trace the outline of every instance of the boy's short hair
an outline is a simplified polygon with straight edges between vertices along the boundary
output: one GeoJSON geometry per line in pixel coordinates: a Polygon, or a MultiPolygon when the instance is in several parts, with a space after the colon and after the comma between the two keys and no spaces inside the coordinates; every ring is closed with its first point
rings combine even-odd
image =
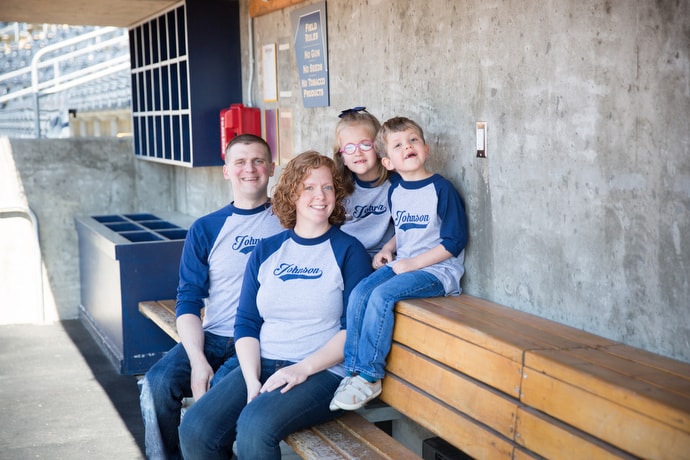
{"type": "Polygon", "coordinates": [[[253,134],[240,134],[231,139],[226,148],[225,153],[225,158],[227,162],[231,147],[237,144],[242,144],[246,145],[255,144],[261,144],[264,148],[267,159],[269,163],[273,162],[272,156],[271,149],[268,143],[262,138],[253,134]]]}
{"type": "Polygon", "coordinates": [[[387,138],[389,134],[403,131],[410,129],[416,130],[423,142],[426,144],[423,130],[419,124],[409,118],[403,117],[393,117],[383,123],[377,134],[375,141],[375,147],[376,151],[387,156],[386,145],[387,138]]]}

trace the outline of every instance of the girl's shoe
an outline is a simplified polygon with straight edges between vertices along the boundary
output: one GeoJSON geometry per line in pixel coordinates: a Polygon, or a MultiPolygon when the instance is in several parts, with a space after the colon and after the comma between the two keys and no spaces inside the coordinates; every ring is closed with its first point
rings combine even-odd
{"type": "Polygon", "coordinates": [[[342,380],[329,406],[330,410],[336,410],[340,409],[347,410],[355,410],[359,409],[369,402],[377,397],[381,394],[381,381],[380,379],[373,383],[368,382],[367,380],[358,375],[346,377],[342,380]]]}

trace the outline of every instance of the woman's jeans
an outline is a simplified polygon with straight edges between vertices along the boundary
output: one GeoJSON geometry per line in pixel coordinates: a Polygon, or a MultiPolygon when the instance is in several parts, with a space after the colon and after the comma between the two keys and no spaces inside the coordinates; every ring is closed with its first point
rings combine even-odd
{"type": "MultiPolygon", "coordinates": [[[[279,443],[290,433],[331,420],[342,414],[342,411],[330,411],[329,404],[341,378],[327,370],[310,376],[307,380],[283,394],[279,389],[261,394],[247,404],[247,388],[240,368],[238,364],[234,369],[221,379],[215,381],[211,389],[186,412],[179,429],[181,449],[185,460],[204,459],[229,459],[232,455],[232,447],[235,440],[238,459],[248,460],[281,459],[279,443]]],[[[261,381],[265,382],[267,378],[279,369],[293,363],[289,362],[261,359],[261,381]]]]}
{"type": "Polygon", "coordinates": [[[344,366],[349,373],[362,373],[379,380],[385,376],[386,358],[391,348],[394,319],[393,309],[397,301],[407,299],[441,296],[445,295],[443,284],[432,274],[419,270],[396,275],[390,266],[384,266],[373,273],[358,284],[350,295],[347,310],[347,333],[344,366]]]}
{"type": "MultiPolygon", "coordinates": [[[[145,438],[146,454],[148,459],[177,459],[181,458],[179,447],[178,429],[183,398],[192,396],[190,380],[191,376],[191,366],[186,352],[182,344],[178,343],[155,364],[151,367],[142,380],[140,399],[140,403],[145,429],[145,438]]],[[[205,332],[204,352],[207,359],[214,371],[235,354],[234,341],[232,337],[225,337],[205,332]]]]}

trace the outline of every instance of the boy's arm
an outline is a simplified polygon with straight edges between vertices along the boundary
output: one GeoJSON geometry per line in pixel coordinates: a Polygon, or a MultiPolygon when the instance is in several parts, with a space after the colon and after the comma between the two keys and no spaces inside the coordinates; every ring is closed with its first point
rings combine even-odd
{"type": "Polygon", "coordinates": [[[431,249],[411,258],[397,260],[392,267],[395,274],[400,274],[421,269],[443,261],[453,256],[442,244],[440,244],[431,249]]]}
{"type": "Polygon", "coordinates": [[[398,274],[421,269],[443,261],[452,257],[456,257],[465,247],[467,240],[467,226],[464,205],[460,196],[448,181],[444,179],[437,186],[438,201],[437,212],[441,220],[440,232],[441,242],[436,246],[414,257],[397,261],[393,266],[394,273],[398,274]]]}

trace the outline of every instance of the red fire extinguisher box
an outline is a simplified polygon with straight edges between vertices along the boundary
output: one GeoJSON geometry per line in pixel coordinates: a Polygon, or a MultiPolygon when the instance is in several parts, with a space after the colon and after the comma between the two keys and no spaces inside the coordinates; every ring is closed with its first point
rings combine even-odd
{"type": "Polygon", "coordinates": [[[232,104],[229,108],[221,110],[220,115],[221,139],[221,157],[225,159],[225,151],[229,142],[236,136],[240,134],[253,134],[261,137],[261,120],[259,108],[246,107],[242,104],[232,104]]]}

